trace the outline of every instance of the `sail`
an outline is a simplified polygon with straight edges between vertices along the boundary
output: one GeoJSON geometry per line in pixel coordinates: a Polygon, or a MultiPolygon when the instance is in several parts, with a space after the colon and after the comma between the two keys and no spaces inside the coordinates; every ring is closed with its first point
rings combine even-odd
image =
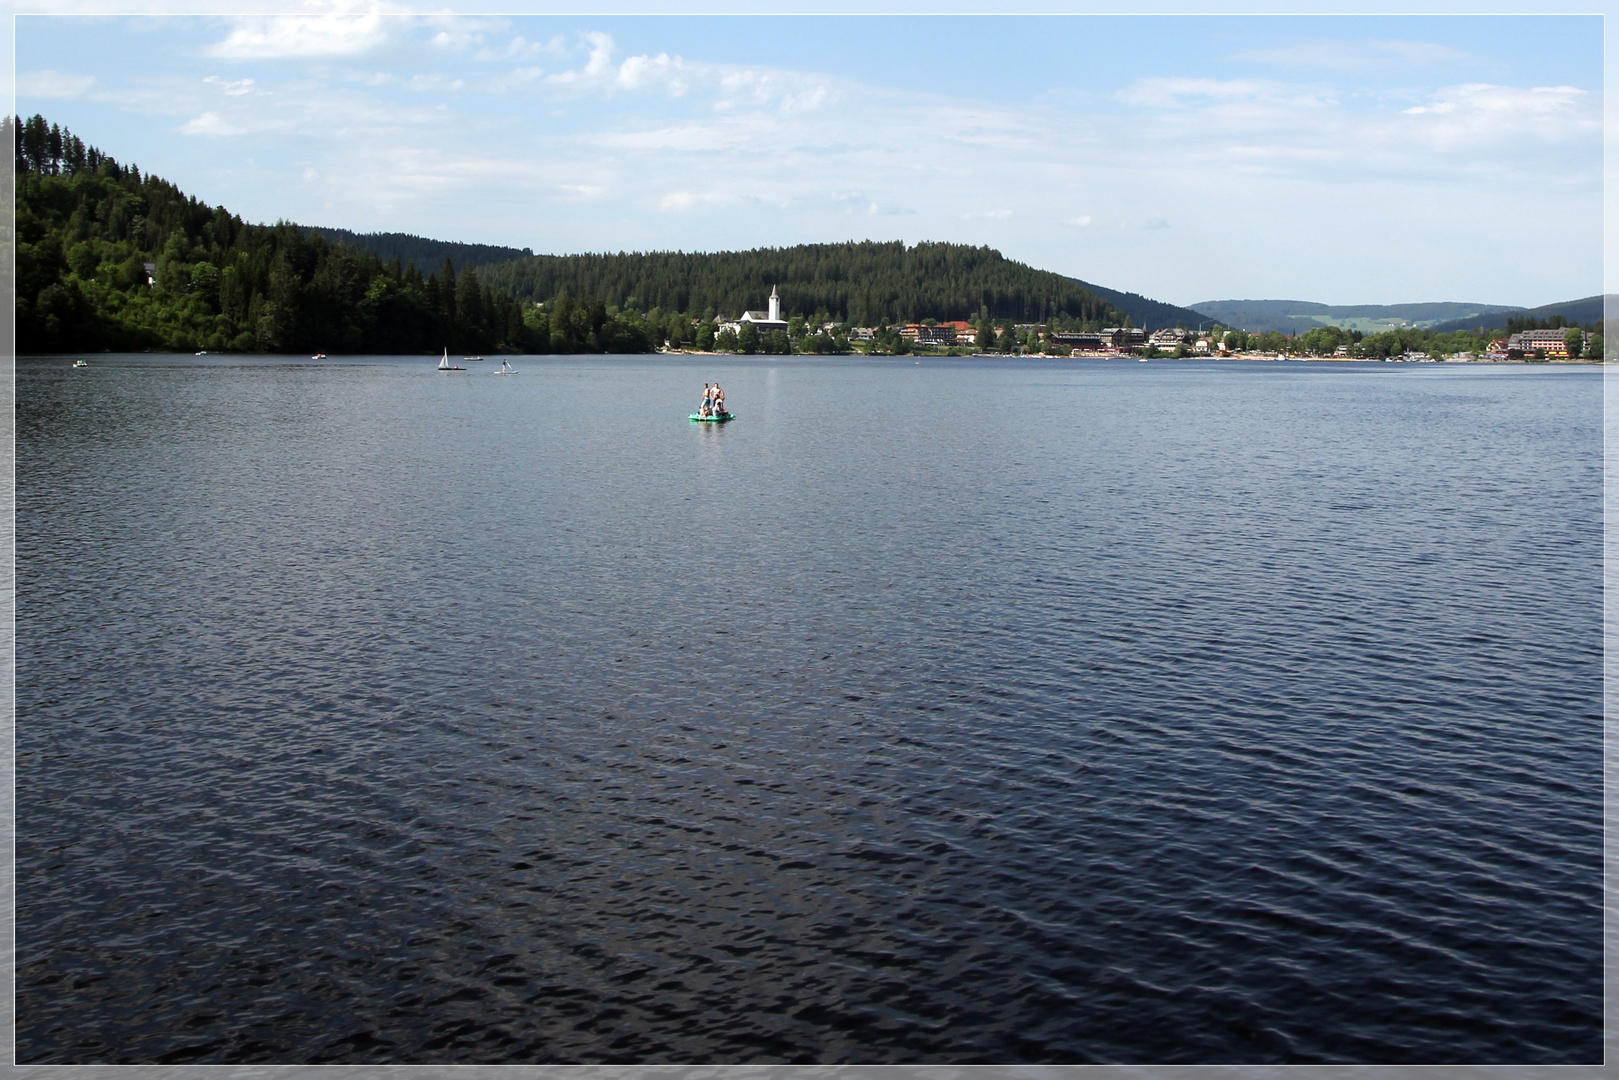
{"type": "Polygon", "coordinates": [[[448,359],[446,346],[444,354],[438,367],[438,370],[451,370],[451,366],[448,359]]]}

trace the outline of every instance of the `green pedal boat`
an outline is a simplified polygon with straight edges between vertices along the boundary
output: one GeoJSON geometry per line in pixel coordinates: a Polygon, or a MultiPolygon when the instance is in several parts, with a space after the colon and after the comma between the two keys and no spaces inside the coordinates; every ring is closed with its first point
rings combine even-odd
{"type": "Polygon", "coordinates": [[[691,414],[688,420],[701,423],[722,423],[734,419],[735,415],[728,412],[723,412],[704,416],[700,414],[691,414]]]}

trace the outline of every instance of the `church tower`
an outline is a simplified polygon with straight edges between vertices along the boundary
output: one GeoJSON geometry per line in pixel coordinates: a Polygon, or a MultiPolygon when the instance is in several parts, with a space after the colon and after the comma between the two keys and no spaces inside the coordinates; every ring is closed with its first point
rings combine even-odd
{"type": "Polygon", "coordinates": [[[769,320],[773,322],[780,321],[780,312],[779,300],[775,286],[773,285],[771,294],[768,303],[768,314],[769,320]]]}

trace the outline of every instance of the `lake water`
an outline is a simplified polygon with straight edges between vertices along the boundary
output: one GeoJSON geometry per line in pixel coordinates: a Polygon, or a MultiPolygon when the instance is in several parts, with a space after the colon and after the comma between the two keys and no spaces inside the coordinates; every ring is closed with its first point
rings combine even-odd
{"type": "Polygon", "coordinates": [[[1534,366],[767,358],[518,358],[516,377],[434,372],[432,360],[97,356],[19,360],[17,378],[18,1062],[1436,1062],[1587,1063],[1601,1060],[1601,370],[1534,366]],[[703,382],[718,378],[738,419],[723,427],[689,424],[703,382]]]}

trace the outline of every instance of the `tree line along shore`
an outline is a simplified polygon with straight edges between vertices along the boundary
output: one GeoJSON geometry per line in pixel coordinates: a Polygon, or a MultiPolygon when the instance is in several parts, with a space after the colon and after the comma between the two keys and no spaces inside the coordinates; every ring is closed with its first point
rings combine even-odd
{"type": "MultiPolygon", "coordinates": [[[[260,226],[188,195],[166,180],[117,161],[39,115],[11,120],[16,150],[17,346],[24,353],[115,350],[360,354],[495,353],[645,353],[668,349],[760,354],[993,352],[1067,354],[1055,335],[1131,325],[1128,314],[1069,278],[1014,262],[985,246],[868,241],[714,253],[664,252],[525,257],[459,270],[447,255],[435,269],[380,256],[337,229],[342,241],[288,222],[260,226]],[[762,330],[734,319],[778,282],[787,316],[782,326],[762,330]],[[959,345],[930,345],[905,329],[948,322],[964,328],[959,345]]],[[[1484,351],[1486,333],[1461,331],[1442,336],[1404,329],[1353,340],[1356,353],[1398,355],[1420,349],[1438,355],[1484,351]]],[[[1299,338],[1253,334],[1251,348],[1269,352],[1314,350],[1327,343],[1313,330],[1299,338]]]]}

